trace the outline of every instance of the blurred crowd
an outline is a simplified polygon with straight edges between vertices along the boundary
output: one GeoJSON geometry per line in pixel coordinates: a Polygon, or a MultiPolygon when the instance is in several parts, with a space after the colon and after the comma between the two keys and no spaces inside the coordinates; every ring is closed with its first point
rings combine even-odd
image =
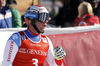
{"type": "MultiPolygon", "coordinates": [[[[50,28],[57,27],[61,27],[59,28],[67,27],[82,26],[97,25],[99,25],[100,19],[100,0],[58,0],[64,5],[61,7],[59,7],[58,13],[53,17],[51,16],[52,12],[50,12],[50,16],[49,14],[50,18],[48,24],[47,28],[48,27],[52,27],[50,28]]],[[[20,15],[20,13],[18,9],[17,2],[14,0],[0,0],[0,28],[21,28],[26,27],[28,26],[25,21],[24,18],[24,16],[22,15],[20,15]]],[[[33,3],[32,5],[34,5],[33,3]]]]}
{"type": "Polygon", "coordinates": [[[62,4],[63,2],[63,7],[60,7],[59,10],[58,14],[53,18],[51,18],[50,22],[49,20],[50,24],[53,24],[57,26],[63,27],[67,27],[80,26],[88,26],[86,25],[90,26],[89,25],[99,24],[100,20],[99,22],[100,16],[100,0],[61,0],[62,4]],[[83,23],[85,25],[80,25],[80,23],[83,23]]]}

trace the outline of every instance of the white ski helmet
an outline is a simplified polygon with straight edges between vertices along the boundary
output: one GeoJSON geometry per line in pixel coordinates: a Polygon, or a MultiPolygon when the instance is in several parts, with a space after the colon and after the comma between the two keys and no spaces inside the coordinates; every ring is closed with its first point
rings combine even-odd
{"type": "Polygon", "coordinates": [[[49,19],[49,13],[46,8],[40,5],[33,5],[31,6],[27,9],[25,15],[24,13],[24,18],[28,18],[33,19],[33,18],[41,22],[45,22],[44,21],[49,19]]]}
{"type": "Polygon", "coordinates": [[[38,29],[36,25],[37,20],[38,21],[41,22],[45,22],[45,20],[49,20],[49,14],[48,10],[44,7],[40,5],[33,5],[29,7],[26,11],[24,15],[25,20],[28,25],[32,25],[38,33],[41,33],[38,29]]]}

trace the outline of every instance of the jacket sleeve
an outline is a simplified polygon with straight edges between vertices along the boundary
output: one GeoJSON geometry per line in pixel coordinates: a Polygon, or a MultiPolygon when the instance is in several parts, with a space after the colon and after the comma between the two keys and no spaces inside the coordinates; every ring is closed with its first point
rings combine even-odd
{"type": "Polygon", "coordinates": [[[3,57],[3,61],[2,66],[12,66],[12,64],[13,62],[19,47],[20,47],[21,41],[19,33],[14,33],[8,40],[6,43],[6,44],[3,57]]]}
{"type": "Polygon", "coordinates": [[[22,27],[22,23],[20,14],[18,10],[17,9],[13,9],[11,10],[12,14],[12,27],[17,28],[21,28],[22,27]]]}
{"type": "Polygon", "coordinates": [[[49,47],[47,55],[46,60],[50,66],[62,66],[62,61],[60,60],[56,60],[54,55],[53,50],[54,49],[52,43],[48,37],[47,38],[49,43],[49,47]],[[59,63],[58,64],[58,62],[59,62],[59,63]]]}

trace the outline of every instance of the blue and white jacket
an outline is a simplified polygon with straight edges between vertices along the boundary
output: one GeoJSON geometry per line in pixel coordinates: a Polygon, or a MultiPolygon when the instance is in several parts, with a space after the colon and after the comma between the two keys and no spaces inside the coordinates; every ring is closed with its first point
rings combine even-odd
{"type": "Polygon", "coordinates": [[[1,9],[1,8],[0,6],[1,11],[0,9],[0,28],[12,28],[12,17],[11,10],[6,6],[1,9]]]}

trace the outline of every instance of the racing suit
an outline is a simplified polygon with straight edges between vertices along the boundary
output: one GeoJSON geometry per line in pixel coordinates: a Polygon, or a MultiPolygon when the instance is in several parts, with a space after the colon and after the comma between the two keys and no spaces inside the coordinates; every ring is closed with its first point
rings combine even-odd
{"type": "Polygon", "coordinates": [[[55,60],[54,54],[53,51],[53,46],[50,40],[47,36],[39,34],[33,34],[29,29],[25,29],[27,30],[21,31],[17,33],[12,34],[12,36],[8,39],[4,52],[3,62],[2,66],[11,66],[9,65],[14,66],[43,66],[44,61],[46,60],[49,64],[51,66],[62,66],[63,64],[61,60],[55,60]],[[59,63],[56,62],[58,61],[59,63]]]}

